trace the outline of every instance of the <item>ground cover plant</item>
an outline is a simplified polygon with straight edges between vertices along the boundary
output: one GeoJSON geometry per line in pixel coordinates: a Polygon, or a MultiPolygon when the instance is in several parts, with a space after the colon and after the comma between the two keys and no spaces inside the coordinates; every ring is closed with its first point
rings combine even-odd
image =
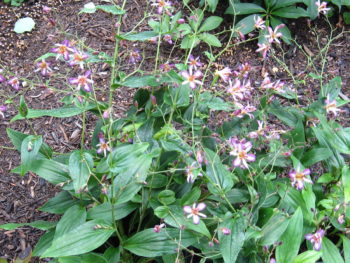
{"type": "MultiPolygon", "coordinates": [[[[339,121],[349,100],[342,92],[342,81],[339,76],[328,80],[325,75],[326,57],[329,46],[337,37],[332,30],[325,46],[321,47],[317,57],[308,59],[313,72],[307,75],[318,83],[315,98],[302,98],[299,88],[307,79],[300,79],[293,75],[277,52],[281,47],[285,25],[280,23],[274,28],[263,16],[253,16],[254,31],[242,32],[243,22],[236,24],[235,15],[229,28],[220,31],[224,19],[211,13],[217,6],[218,1],[203,1],[199,3],[182,2],[175,5],[169,1],[157,0],[149,2],[150,14],[144,14],[150,29],[139,31],[139,23],[129,32],[122,32],[122,19],[127,13],[125,0],[118,4],[111,3],[100,5],[89,3],[83,6],[80,13],[108,12],[115,23],[115,46],[113,56],[92,49],[78,39],[68,35],[35,61],[36,71],[48,84],[55,78],[65,81],[63,108],[48,110],[30,109],[25,96],[21,96],[17,114],[11,122],[25,121],[31,128],[31,135],[8,128],[7,133],[15,148],[21,153],[21,165],[11,170],[21,176],[31,171],[63,190],[39,209],[62,216],[58,222],[37,221],[20,224],[9,223],[0,227],[9,230],[26,224],[46,231],[27,260],[32,256],[51,258],[51,262],[293,262],[350,262],[349,224],[350,220],[350,172],[348,162],[350,151],[350,129],[342,126],[339,121]],[[33,119],[45,116],[64,118],[82,114],[83,123],[79,149],[64,154],[53,151],[32,124],[33,119]],[[254,68],[247,60],[237,67],[230,66],[214,69],[216,62],[229,48],[253,41],[257,42],[256,50],[264,60],[275,59],[290,75],[290,83],[274,77],[262,69],[262,82],[255,81],[254,68]],[[124,54],[134,66],[130,72],[121,71],[120,47],[127,41],[146,42],[154,46],[154,63],[148,72],[141,70],[146,54],[135,48],[124,54]],[[113,113],[113,93],[124,87],[136,88],[133,103],[123,118],[116,118],[113,113]],[[94,81],[94,65],[106,64],[111,67],[107,100],[98,100],[100,90],[94,81]],[[96,115],[98,119],[89,142],[86,124],[91,113],[96,115]],[[161,61],[160,51],[164,46],[170,49],[169,61],[161,61]],[[201,45],[206,51],[198,55],[195,51],[201,45]],[[181,57],[171,56],[178,48],[181,57]],[[313,63],[318,59],[322,62],[320,68],[313,63]],[[216,121],[220,114],[224,116],[223,121],[216,121]]],[[[22,78],[3,67],[0,80],[19,92],[25,86],[22,78]]],[[[315,0],[314,5],[322,15],[328,12],[326,4],[315,0]]],[[[298,43],[288,36],[288,40],[298,48],[298,43]]],[[[6,106],[1,106],[1,114],[6,112],[6,106]]]]}

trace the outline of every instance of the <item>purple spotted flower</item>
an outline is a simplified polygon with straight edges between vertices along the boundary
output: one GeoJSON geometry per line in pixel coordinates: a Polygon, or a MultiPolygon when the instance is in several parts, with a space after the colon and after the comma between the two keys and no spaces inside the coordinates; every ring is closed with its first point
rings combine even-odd
{"type": "Polygon", "coordinates": [[[227,92],[232,95],[232,96],[235,101],[239,100],[243,100],[246,96],[250,95],[250,88],[251,90],[250,82],[248,81],[241,82],[237,77],[232,84],[232,82],[233,81],[229,80],[229,85],[227,88],[227,92]]]}
{"type": "Polygon", "coordinates": [[[325,16],[330,9],[331,11],[331,8],[327,8],[327,2],[322,2],[319,0],[317,0],[315,4],[317,6],[318,12],[319,13],[323,13],[325,16]]]}
{"type": "Polygon", "coordinates": [[[97,151],[98,155],[99,154],[103,153],[105,157],[107,156],[107,152],[110,152],[111,150],[111,149],[108,144],[108,142],[106,142],[104,137],[103,133],[99,133],[98,138],[99,136],[99,141],[100,143],[95,146],[99,147],[97,151]]]}
{"type": "Polygon", "coordinates": [[[42,76],[46,76],[48,73],[52,72],[52,69],[50,67],[50,63],[46,62],[43,58],[43,60],[37,63],[37,68],[35,69],[35,73],[36,72],[40,71],[42,75],[42,76]]]}
{"type": "Polygon", "coordinates": [[[201,172],[200,174],[200,170],[198,166],[197,167],[195,162],[190,165],[186,167],[186,171],[187,181],[189,183],[193,183],[198,176],[203,176],[201,172]]]}
{"type": "Polygon", "coordinates": [[[268,51],[271,49],[271,46],[264,43],[262,44],[258,43],[258,49],[255,51],[262,54],[261,55],[263,56],[264,60],[267,56],[268,51]]]}
{"type": "Polygon", "coordinates": [[[236,156],[235,161],[234,159],[233,164],[235,167],[239,167],[243,169],[247,169],[248,167],[248,162],[254,162],[256,159],[255,155],[251,153],[247,153],[252,149],[252,143],[243,139],[244,140],[239,140],[236,138],[230,138],[229,141],[230,146],[232,147],[232,150],[229,155],[236,156]]]}
{"type": "Polygon", "coordinates": [[[157,8],[157,12],[158,14],[162,14],[163,11],[167,11],[171,6],[171,2],[170,1],[162,0],[153,0],[152,6],[158,7],[157,8]]]}
{"type": "Polygon", "coordinates": [[[320,251],[322,247],[322,239],[325,233],[326,232],[322,229],[319,229],[313,234],[310,233],[305,235],[305,239],[309,240],[313,245],[313,249],[317,251],[320,251]]]}
{"type": "Polygon", "coordinates": [[[175,68],[175,64],[167,62],[165,63],[160,65],[160,70],[163,72],[167,72],[175,68]]]}
{"type": "Polygon", "coordinates": [[[199,212],[205,209],[206,207],[205,203],[199,203],[197,207],[197,204],[195,203],[191,206],[185,206],[184,205],[183,210],[187,215],[188,213],[187,218],[193,218],[193,223],[195,224],[199,224],[200,222],[200,217],[206,218],[207,216],[204,214],[199,212]]]}
{"type": "Polygon", "coordinates": [[[11,78],[8,82],[8,84],[12,86],[15,90],[19,90],[20,88],[20,82],[18,78],[16,77],[11,78]]]}
{"type": "Polygon", "coordinates": [[[239,66],[237,71],[234,71],[234,75],[240,78],[247,78],[252,68],[250,64],[246,62],[247,63],[244,63],[240,65],[239,66]]]}
{"type": "Polygon", "coordinates": [[[202,77],[202,72],[198,70],[193,73],[193,68],[190,67],[188,73],[187,71],[183,71],[181,74],[185,79],[186,80],[182,82],[182,85],[190,84],[188,85],[193,89],[195,89],[197,85],[201,85],[203,84],[201,81],[197,80],[198,78],[202,77]]]}
{"type": "MultiPolygon", "coordinates": [[[[0,74],[0,83],[7,81],[6,80],[6,78],[2,75],[0,74]]],[[[1,73],[1,70],[0,72],[1,73]]]]}
{"type": "Polygon", "coordinates": [[[69,83],[73,85],[77,85],[77,89],[80,90],[82,87],[86,92],[90,92],[91,90],[91,84],[94,82],[88,77],[91,75],[91,71],[86,71],[84,75],[80,75],[76,78],[71,78],[69,79],[69,83]]]}
{"type": "Polygon", "coordinates": [[[221,229],[222,233],[225,235],[230,235],[231,234],[231,230],[229,228],[225,228],[225,227],[221,229]]]}
{"type": "Polygon", "coordinates": [[[55,44],[56,47],[52,49],[52,52],[57,53],[56,60],[60,58],[61,56],[65,59],[64,60],[68,61],[69,59],[70,52],[74,52],[73,48],[71,46],[70,42],[68,40],[64,40],[60,45],[59,43],[55,44]]]}
{"type": "Polygon", "coordinates": [[[166,34],[165,36],[164,34],[163,40],[169,44],[173,44],[172,37],[170,34],[166,34]]]}
{"type": "Polygon", "coordinates": [[[298,169],[290,172],[289,175],[291,182],[292,186],[296,188],[298,190],[302,190],[304,187],[305,183],[310,183],[312,184],[313,182],[305,176],[309,176],[311,172],[310,173],[310,169],[305,169],[302,171],[301,171],[298,169]]]}
{"type": "Polygon", "coordinates": [[[188,61],[189,67],[191,67],[195,69],[196,70],[199,68],[197,67],[202,67],[203,65],[203,63],[201,63],[199,57],[195,58],[194,57],[192,54],[189,57],[188,61]]]}
{"type": "Polygon", "coordinates": [[[276,26],[274,30],[270,27],[268,27],[268,32],[269,34],[265,36],[267,39],[269,43],[271,43],[275,42],[279,44],[282,42],[278,39],[284,35],[280,32],[277,31],[285,26],[285,24],[281,24],[277,26],[276,26]]]}
{"type": "Polygon", "coordinates": [[[139,50],[137,49],[132,50],[129,54],[129,62],[133,64],[137,64],[136,63],[141,61],[142,59],[142,57],[139,50]]]}
{"type": "Polygon", "coordinates": [[[70,66],[79,65],[81,69],[84,69],[84,65],[85,61],[88,57],[88,55],[76,49],[74,49],[74,53],[70,55],[70,59],[69,64],[70,66]]]}
{"type": "Polygon", "coordinates": [[[155,233],[159,233],[161,230],[161,229],[165,227],[165,224],[163,223],[159,225],[155,225],[153,229],[153,230],[155,233]]]}
{"type": "Polygon", "coordinates": [[[252,119],[254,118],[254,114],[253,116],[252,112],[256,111],[256,107],[252,106],[248,104],[249,105],[243,105],[239,103],[236,103],[236,106],[239,108],[233,112],[232,115],[239,118],[243,118],[246,114],[247,115],[252,119]]]}
{"type": "Polygon", "coordinates": [[[5,117],[4,113],[6,112],[7,108],[5,105],[1,105],[0,108],[0,114],[4,119],[5,117]]]}
{"type": "Polygon", "coordinates": [[[215,76],[219,76],[224,82],[228,82],[228,79],[229,81],[231,74],[232,76],[232,72],[230,68],[229,67],[225,67],[225,68],[219,71],[220,70],[216,70],[215,75],[215,76]]]}
{"type": "Polygon", "coordinates": [[[337,103],[335,99],[330,99],[330,94],[328,94],[326,99],[325,101],[325,105],[326,103],[325,107],[327,114],[331,113],[335,116],[337,116],[338,112],[342,111],[338,108],[337,107],[337,103]]]}

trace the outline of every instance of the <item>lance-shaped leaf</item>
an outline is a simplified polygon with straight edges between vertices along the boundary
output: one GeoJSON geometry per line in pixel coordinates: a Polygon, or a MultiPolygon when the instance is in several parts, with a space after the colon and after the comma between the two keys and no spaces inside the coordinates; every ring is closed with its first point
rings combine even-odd
{"type": "Polygon", "coordinates": [[[296,257],[294,261],[291,262],[295,263],[313,263],[317,262],[320,257],[321,257],[322,253],[318,251],[310,250],[311,251],[306,251],[300,254],[296,257]]]}
{"type": "Polygon", "coordinates": [[[21,150],[21,164],[22,162],[21,169],[21,175],[23,176],[30,168],[31,163],[37,158],[40,149],[43,141],[41,136],[36,136],[32,135],[27,137],[22,141],[21,150]]]}
{"type": "Polygon", "coordinates": [[[91,155],[89,153],[80,151],[76,151],[71,154],[71,155],[69,159],[69,174],[73,181],[74,188],[76,192],[80,192],[82,188],[86,186],[87,183],[90,176],[90,172],[93,166],[93,159],[91,155]]]}
{"type": "Polygon", "coordinates": [[[344,261],[339,251],[338,247],[331,242],[328,238],[324,237],[322,239],[322,259],[324,263],[344,263],[344,261]]]}

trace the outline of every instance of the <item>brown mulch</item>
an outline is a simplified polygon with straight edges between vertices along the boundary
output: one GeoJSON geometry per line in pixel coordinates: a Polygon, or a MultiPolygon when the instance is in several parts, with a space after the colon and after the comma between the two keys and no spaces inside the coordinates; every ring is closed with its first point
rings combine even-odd
{"type": "MultiPolygon", "coordinates": [[[[91,15],[87,14],[78,15],[78,11],[88,0],[32,0],[19,7],[9,7],[0,2],[0,66],[5,67],[16,75],[32,80],[35,85],[30,84],[18,93],[6,84],[0,84],[0,105],[10,98],[12,102],[5,115],[5,119],[0,119],[0,147],[0,161],[0,224],[12,222],[30,222],[38,220],[58,220],[57,216],[38,211],[38,208],[42,205],[59,190],[30,172],[24,178],[9,171],[19,165],[20,159],[18,152],[7,148],[12,146],[5,132],[8,127],[26,133],[31,133],[28,124],[23,121],[10,123],[11,118],[17,114],[19,95],[23,93],[30,108],[39,109],[50,109],[62,106],[61,100],[65,93],[51,91],[46,85],[45,80],[32,72],[35,68],[34,60],[49,51],[51,47],[65,38],[81,39],[87,47],[112,55],[114,46],[114,21],[110,15],[100,12],[91,15]],[[36,20],[36,28],[32,33],[16,34],[12,31],[16,19],[29,16],[36,20]],[[54,8],[50,15],[43,14],[42,9],[43,4],[54,8]]],[[[33,120],[34,129],[43,135],[45,142],[57,152],[64,153],[79,147],[79,135],[81,131],[82,119],[78,117],[59,119],[45,117],[33,120]]],[[[29,227],[23,227],[16,230],[6,231],[0,230],[0,258],[13,259],[28,247],[33,248],[43,232],[29,227]]],[[[350,73],[350,56],[348,52],[350,45],[350,34],[344,34],[341,38],[337,39],[330,49],[326,71],[329,79],[333,76],[342,75],[344,85],[343,94],[350,97],[350,73]]],[[[229,66],[235,69],[240,63],[247,62],[252,64],[254,69],[252,77],[258,84],[261,80],[262,60],[255,52],[256,42],[230,49],[217,63],[217,67],[229,66]]],[[[142,70],[151,70],[154,65],[152,61],[156,47],[150,44],[124,43],[121,50],[122,70],[131,72],[135,66],[128,64],[126,54],[131,50],[138,48],[144,51],[146,57],[142,70]]],[[[286,51],[284,55],[286,64],[292,68],[294,74],[304,77],[312,70],[305,67],[306,59],[302,52],[294,46],[283,46],[286,51]]],[[[123,30],[127,31],[132,29],[143,16],[146,6],[143,0],[131,0],[126,7],[127,15],[123,20],[123,30]]],[[[291,26],[296,35],[297,41],[313,54],[317,54],[316,36],[311,33],[304,20],[291,26]]],[[[133,90],[121,88],[114,95],[114,114],[121,117],[132,101],[133,90]]],[[[110,71],[109,65],[98,65],[94,72],[105,72],[94,79],[99,88],[98,99],[105,100],[110,71]]],[[[268,60],[265,66],[267,71],[275,78],[281,78],[290,83],[289,75],[275,62],[268,60]],[[275,66],[279,71],[272,70],[275,66]]],[[[302,87],[300,94],[306,97],[316,96],[319,89],[317,82],[308,79],[308,83],[302,87]]],[[[88,115],[88,137],[86,142],[88,145],[96,118],[92,115],[88,115]]],[[[327,36],[329,30],[324,23],[317,23],[320,35],[327,36]]],[[[161,54],[162,62],[167,61],[171,48],[165,45],[161,54]]],[[[350,120],[350,108],[345,106],[344,121],[350,120]]],[[[53,83],[56,90],[65,89],[61,82],[53,83]]],[[[206,47],[202,45],[196,53],[201,54],[206,47]]],[[[182,52],[175,51],[174,55],[180,59],[182,52]]],[[[146,24],[140,27],[140,31],[146,29],[146,24]]],[[[284,57],[280,51],[277,56],[284,57]]],[[[206,60],[202,55],[202,61],[206,60]]]]}

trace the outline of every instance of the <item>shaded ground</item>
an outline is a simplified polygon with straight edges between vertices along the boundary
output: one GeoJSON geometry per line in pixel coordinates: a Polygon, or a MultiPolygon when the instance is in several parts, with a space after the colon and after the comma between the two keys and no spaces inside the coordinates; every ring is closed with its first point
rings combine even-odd
{"type": "MultiPolygon", "coordinates": [[[[0,66],[4,66],[15,75],[32,80],[34,84],[30,83],[18,93],[4,83],[0,84],[0,105],[9,99],[13,101],[5,115],[5,119],[0,119],[0,169],[0,224],[11,222],[29,222],[37,220],[57,220],[57,216],[50,215],[37,210],[43,204],[59,190],[31,173],[22,178],[9,171],[19,164],[20,157],[16,151],[7,148],[12,146],[6,134],[7,127],[26,133],[30,133],[29,126],[23,121],[10,123],[10,119],[16,115],[19,95],[24,94],[30,108],[41,109],[52,109],[63,105],[60,101],[65,94],[59,91],[64,89],[61,82],[47,84],[45,79],[34,73],[34,60],[50,50],[53,45],[66,38],[82,40],[86,46],[112,55],[114,44],[113,28],[115,23],[109,14],[102,13],[77,15],[78,11],[88,1],[41,0],[31,1],[20,7],[10,8],[0,2],[0,66]],[[12,30],[16,18],[30,16],[37,21],[35,31],[17,36],[12,30]],[[52,7],[54,11],[49,15],[44,15],[42,11],[43,4],[52,7]]],[[[54,151],[64,153],[77,148],[83,120],[79,117],[56,119],[43,117],[33,121],[33,128],[44,136],[44,141],[52,147],[54,151]]],[[[280,65],[271,59],[264,62],[255,52],[256,42],[229,49],[215,65],[219,70],[225,66],[233,68],[244,62],[249,62],[253,67],[254,81],[258,84],[261,80],[261,71],[266,71],[276,78],[281,78],[288,83],[292,80],[280,65]]],[[[284,61],[293,74],[302,78],[312,70],[305,67],[306,59],[303,52],[314,58],[318,52],[316,36],[306,24],[304,19],[291,26],[299,44],[303,47],[302,51],[295,46],[285,46],[284,61]]],[[[343,92],[344,96],[350,97],[350,56],[348,52],[350,45],[350,34],[344,34],[331,45],[326,70],[327,78],[338,75],[342,76],[344,84],[343,92]]],[[[42,232],[28,227],[24,227],[16,230],[5,231],[0,230],[0,257],[12,259],[27,248],[35,245],[42,232]]],[[[127,54],[137,47],[144,52],[143,70],[152,69],[156,46],[148,44],[123,43],[120,53],[124,72],[132,70],[135,66],[127,62],[127,54]]],[[[123,31],[131,30],[143,17],[143,13],[146,9],[145,1],[131,0],[126,7],[127,15],[123,20],[123,31]]],[[[109,79],[110,70],[108,65],[99,65],[92,69],[97,73],[94,80],[98,87],[98,97],[102,100],[106,99],[106,85],[109,79]]],[[[120,117],[132,101],[132,90],[122,88],[117,91],[114,98],[114,114],[120,117]]],[[[297,88],[302,101],[316,96],[319,89],[318,83],[308,78],[306,84],[297,88]]],[[[325,38],[329,33],[328,26],[320,20],[315,31],[321,36],[319,40],[321,46],[326,44],[325,38]]],[[[162,48],[161,61],[166,63],[172,47],[166,44],[162,48]]],[[[350,120],[350,109],[344,106],[343,122],[350,120]]],[[[89,114],[88,125],[89,136],[96,118],[89,114]]],[[[172,56],[180,59],[183,54],[176,49],[172,56]]],[[[202,45],[196,53],[201,54],[206,47],[202,45]]],[[[218,123],[229,116],[220,116],[219,115],[218,123]]],[[[222,86],[216,90],[220,93],[224,91],[222,86]]],[[[278,57],[282,59],[282,52],[278,52],[278,57]]],[[[140,30],[144,30],[147,26],[141,26],[140,30]]],[[[57,70],[63,72],[64,67],[57,70]]],[[[74,75],[75,71],[68,73],[74,75]]],[[[86,143],[90,142],[88,136],[86,143]]]]}

